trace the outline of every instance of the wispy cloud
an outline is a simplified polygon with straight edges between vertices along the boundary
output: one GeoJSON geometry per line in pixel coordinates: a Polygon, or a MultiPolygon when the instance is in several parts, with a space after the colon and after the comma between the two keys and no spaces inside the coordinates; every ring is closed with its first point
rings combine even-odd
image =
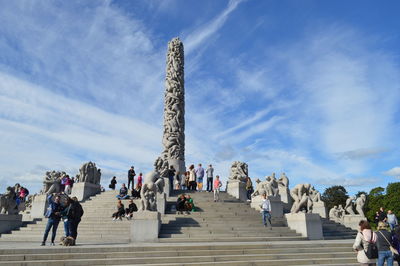
{"type": "Polygon", "coordinates": [[[192,52],[194,50],[204,43],[204,41],[208,39],[222,27],[228,18],[231,13],[237,8],[240,3],[246,0],[230,0],[227,7],[217,16],[208,23],[198,28],[184,39],[185,45],[185,51],[186,55],[190,55],[192,52]]]}
{"type": "Polygon", "coordinates": [[[394,167],[389,170],[384,172],[383,174],[387,176],[389,176],[400,177],[400,167],[398,166],[396,167],[394,167]]]}

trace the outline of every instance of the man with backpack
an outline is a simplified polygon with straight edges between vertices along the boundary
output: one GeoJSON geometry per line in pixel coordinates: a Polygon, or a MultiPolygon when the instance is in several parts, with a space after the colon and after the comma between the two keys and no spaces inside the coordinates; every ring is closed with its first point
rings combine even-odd
{"type": "Polygon", "coordinates": [[[73,237],[76,242],[76,240],[78,234],[77,229],[82,217],[84,213],[83,209],[81,205],[76,197],[73,197],[70,209],[69,216],[70,223],[69,224],[70,228],[70,232],[72,239],[73,237]]]}

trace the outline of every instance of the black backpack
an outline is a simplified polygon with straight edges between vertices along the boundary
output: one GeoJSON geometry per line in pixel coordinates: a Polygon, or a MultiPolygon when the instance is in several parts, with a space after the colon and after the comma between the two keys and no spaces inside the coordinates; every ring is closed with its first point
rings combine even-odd
{"type": "Polygon", "coordinates": [[[365,240],[369,243],[366,251],[365,249],[364,251],[368,259],[377,259],[378,257],[378,249],[376,244],[372,242],[371,243],[373,236],[373,232],[371,232],[371,237],[370,241],[365,240]]]}

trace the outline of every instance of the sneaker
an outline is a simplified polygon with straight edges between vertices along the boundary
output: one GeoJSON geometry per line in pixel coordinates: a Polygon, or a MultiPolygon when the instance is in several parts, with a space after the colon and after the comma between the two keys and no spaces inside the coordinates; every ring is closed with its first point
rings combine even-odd
{"type": "Polygon", "coordinates": [[[42,241],[41,246],[45,246],[45,242],[43,242],[42,241]]]}
{"type": "Polygon", "coordinates": [[[49,245],[54,246],[55,246],[55,243],[53,242],[49,245]]]}
{"type": "Polygon", "coordinates": [[[119,217],[119,220],[122,221],[122,217],[119,217]]]}
{"type": "Polygon", "coordinates": [[[115,216],[112,220],[115,221],[116,220],[115,216]]]}

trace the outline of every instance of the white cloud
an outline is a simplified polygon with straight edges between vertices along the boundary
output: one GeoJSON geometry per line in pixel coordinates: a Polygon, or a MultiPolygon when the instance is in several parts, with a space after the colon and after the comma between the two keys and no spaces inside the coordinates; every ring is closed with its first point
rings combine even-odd
{"type": "Polygon", "coordinates": [[[387,176],[389,176],[400,177],[400,167],[398,166],[396,167],[394,167],[389,170],[384,172],[383,174],[387,176]]]}
{"type": "Polygon", "coordinates": [[[225,23],[229,16],[237,7],[244,0],[230,0],[226,9],[222,12],[210,22],[198,28],[191,33],[184,39],[185,47],[185,54],[188,55],[197,48],[219,30],[225,23]]]}

